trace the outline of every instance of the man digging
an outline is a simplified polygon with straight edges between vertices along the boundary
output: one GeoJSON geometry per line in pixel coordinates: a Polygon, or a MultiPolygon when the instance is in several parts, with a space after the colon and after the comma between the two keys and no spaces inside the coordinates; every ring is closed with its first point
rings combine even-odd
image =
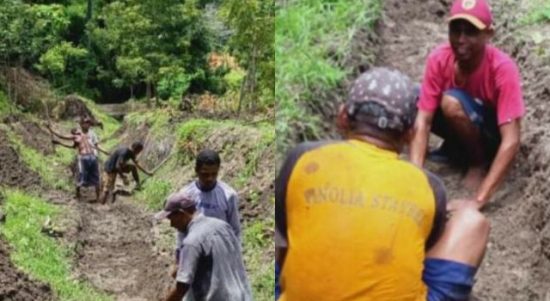
{"type": "Polygon", "coordinates": [[[439,149],[430,153],[427,159],[453,161],[467,167],[464,185],[472,191],[472,195],[452,203],[450,207],[464,205],[464,200],[473,201],[479,209],[488,202],[503,180],[519,149],[520,143],[520,122],[525,112],[525,108],[520,85],[520,76],[517,65],[509,56],[488,43],[494,34],[491,10],[485,0],[455,0],[452,6],[448,25],[449,31],[449,43],[439,46],[431,52],[427,60],[418,105],[419,110],[415,124],[415,131],[410,150],[411,161],[419,166],[423,166],[426,155],[430,131],[443,138],[444,142],[439,149]]]}
{"type": "Polygon", "coordinates": [[[114,202],[116,198],[116,193],[114,193],[114,188],[117,175],[121,176],[124,181],[126,177],[125,174],[130,172],[136,184],[136,190],[141,190],[141,183],[139,178],[138,169],[145,173],[148,177],[154,175],[142,167],[136,159],[143,149],[143,144],[140,142],[134,142],[130,148],[126,147],[122,147],[116,150],[109,158],[106,162],[104,167],[103,190],[103,195],[100,203],[105,204],[110,193],[112,196],[112,202],[114,202]],[[128,163],[131,159],[134,164],[128,163]]]}

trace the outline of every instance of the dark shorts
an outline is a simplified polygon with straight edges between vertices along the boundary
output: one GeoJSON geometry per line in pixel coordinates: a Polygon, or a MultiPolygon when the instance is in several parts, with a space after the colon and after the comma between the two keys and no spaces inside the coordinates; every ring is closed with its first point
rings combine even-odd
{"type": "MultiPolygon", "coordinates": [[[[488,159],[492,160],[496,154],[501,141],[501,135],[497,123],[497,119],[495,110],[484,105],[480,100],[476,99],[463,90],[455,88],[446,90],[444,94],[451,96],[458,100],[462,107],[465,113],[473,124],[480,130],[484,146],[488,159]]],[[[450,142],[455,146],[460,147],[458,141],[453,141],[454,136],[450,131],[442,112],[441,108],[438,108],[435,113],[432,125],[432,132],[446,140],[451,140],[450,142]]]]}
{"type": "Polygon", "coordinates": [[[447,260],[431,258],[424,260],[423,282],[427,285],[428,289],[427,301],[464,301],[468,300],[474,283],[474,278],[477,268],[465,264],[447,260]]]}
{"type": "Polygon", "coordinates": [[[82,187],[93,186],[98,186],[100,182],[99,175],[99,166],[96,155],[83,155],[79,157],[78,163],[79,165],[79,175],[78,186],[82,187]]]}

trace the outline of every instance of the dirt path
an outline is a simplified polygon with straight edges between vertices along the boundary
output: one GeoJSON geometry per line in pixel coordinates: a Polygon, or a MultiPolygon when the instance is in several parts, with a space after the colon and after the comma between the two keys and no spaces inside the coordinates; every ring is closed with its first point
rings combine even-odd
{"type": "Polygon", "coordinates": [[[75,205],[81,214],[81,230],[76,236],[80,245],[76,267],[81,277],[99,289],[115,296],[117,301],[136,301],[157,300],[166,293],[166,289],[174,282],[169,276],[169,259],[159,255],[155,248],[155,243],[152,227],[151,213],[147,213],[130,200],[119,197],[116,203],[106,207],[92,203],[79,203],[75,205]]]}
{"type": "MultiPolygon", "coordinates": [[[[547,123],[541,122],[540,117],[545,115],[546,107],[541,99],[548,96],[540,85],[545,80],[548,85],[548,76],[543,77],[538,70],[540,63],[533,59],[528,49],[524,51],[509,42],[497,39],[495,43],[513,55],[520,66],[524,82],[524,95],[528,107],[521,153],[509,176],[485,211],[491,222],[492,228],[488,250],[476,278],[473,300],[524,301],[538,300],[545,301],[550,300],[550,228],[550,208],[547,203],[549,192],[541,187],[547,186],[548,171],[546,167],[548,158],[546,142],[547,123]],[[534,107],[540,116],[533,119],[530,115],[534,107]]],[[[418,81],[421,79],[425,59],[431,48],[446,40],[445,16],[452,1],[384,0],[384,14],[379,30],[382,43],[377,65],[391,66],[399,69],[418,81]]],[[[465,196],[466,192],[460,185],[461,176],[457,171],[441,165],[428,164],[427,168],[439,174],[446,184],[450,198],[465,196]]],[[[499,8],[505,5],[503,1],[492,1],[496,19],[500,19],[499,8]]],[[[497,28],[497,36],[504,33],[497,28]]]]}

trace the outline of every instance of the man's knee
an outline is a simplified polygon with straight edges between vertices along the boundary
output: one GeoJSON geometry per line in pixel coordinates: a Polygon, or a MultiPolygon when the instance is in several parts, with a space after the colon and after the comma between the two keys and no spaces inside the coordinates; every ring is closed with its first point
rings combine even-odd
{"type": "Polygon", "coordinates": [[[446,118],[464,120],[470,120],[464,111],[464,110],[459,100],[454,97],[450,95],[443,95],[441,105],[441,109],[443,113],[443,114],[446,118]]]}

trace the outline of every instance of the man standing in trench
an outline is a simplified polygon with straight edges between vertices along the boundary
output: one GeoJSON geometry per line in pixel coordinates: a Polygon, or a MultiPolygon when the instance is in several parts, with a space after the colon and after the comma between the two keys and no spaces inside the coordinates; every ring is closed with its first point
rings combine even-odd
{"type": "Polygon", "coordinates": [[[473,285],[473,279],[485,251],[489,230],[488,221],[475,206],[469,204],[452,210],[450,219],[446,221],[446,194],[442,183],[436,176],[400,159],[398,155],[408,140],[416,113],[416,95],[412,81],[401,73],[383,68],[376,68],[361,75],[353,84],[346,103],[339,109],[338,124],[346,140],[303,143],[290,152],[282,166],[275,185],[276,211],[275,223],[276,263],[281,269],[281,294],[278,300],[355,301],[369,300],[384,301],[406,300],[419,301],[467,300],[473,285]]]}
{"type": "MultiPolygon", "coordinates": [[[[419,110],[415,124],[415,133],[411,144],[410,155],[412,162],[419,166],[423,166],[426,155],[430,131],[443,138],[444,142],[439,149],[430,153],[427,159],[453,161],[462,160],[461,164],[468,166],[463,184],[473,192],[462,201],[472,201],[480,208],[488,202],[501,183],[519,150],[520,142],[520,122],[525,110],[520,83],[520,74],[514,61],[507,55],[488,43],[494,33],[490,8],[485,0],[455,0],[452,6],[448,25],[449,31],[449,43],[439,46],[431,52],[427,60],[418,103],[419,110]]],[[[458,206],[464,202],[453,202],[454,206],[458,206]]]]}

